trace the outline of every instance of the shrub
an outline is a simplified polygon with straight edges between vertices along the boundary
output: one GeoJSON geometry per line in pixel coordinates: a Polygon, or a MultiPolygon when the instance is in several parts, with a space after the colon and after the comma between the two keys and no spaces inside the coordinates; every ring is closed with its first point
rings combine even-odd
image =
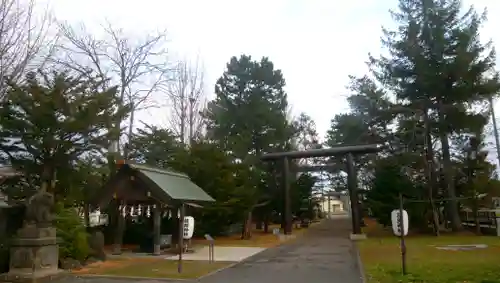
{"type": "Polygon", "coordinates": [[[59,245],[59,259],[70,258],[82,261],[88,257],[90,250],[88,243],[88,236],[82,220],[78,215],[74,208],[71,207],[67,208],[59,202],[56,206],[56,220],[55,225],[57,229],[57,236],[61,241],[59,245]]]}

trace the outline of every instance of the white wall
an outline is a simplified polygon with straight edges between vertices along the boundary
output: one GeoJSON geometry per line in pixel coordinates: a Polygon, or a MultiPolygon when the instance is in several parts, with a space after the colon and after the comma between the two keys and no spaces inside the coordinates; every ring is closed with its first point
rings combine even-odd
{"type": "Polygon", "coordinates": [[[331,198],[329,202],[327,197],[325,197],[324,200],[319,203],[320,208],[322,212],[329,213],[327,212],[333,213],[344,212],[344,204],[342,201],[332,197],[331,198]]]}

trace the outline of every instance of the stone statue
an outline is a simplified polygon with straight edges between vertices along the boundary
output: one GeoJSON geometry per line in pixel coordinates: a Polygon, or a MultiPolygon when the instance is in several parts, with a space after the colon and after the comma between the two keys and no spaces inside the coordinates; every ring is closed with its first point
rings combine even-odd
{"type": "Polygon", "coordinates": [[[26,208],[24,222],[24,226],[18,230],[16,236],[12,239],[10,249],[10,265],[9,272],[0,276],[0,281],[6,281],[36,282],[47,279],[47,282],[54,279],[61,274],[58,268],[58,261],[59,250],[56,227],[52,227],[52,222],[54,218],[52,211],[54,204],[54,198],[52,194],[44,191],[39,191],[29,198],[26,203],[26,208]]]}
{"type": "Polygon", "coordinates": [[[25,225],[34,225],[39,228],[51,227],[52,222],[54,218],[52,211],[54,204],[54,198],[52,194],[43,191],[39,191],[29,198],[26,204],[26,210],[24,222],[25,225]]]}

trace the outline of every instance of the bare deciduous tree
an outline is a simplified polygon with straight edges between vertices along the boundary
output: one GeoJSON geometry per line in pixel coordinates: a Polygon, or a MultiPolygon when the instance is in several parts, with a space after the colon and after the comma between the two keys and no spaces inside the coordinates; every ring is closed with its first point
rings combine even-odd
{"type": "Polygon", "coordinates": [[[206,100],[204,89],[204,74],[198,58],[194,64],[187,62],[181,62],[178,66],[174,80],[168,86],[167,93],[170,103],[171,111],[169,117],[170,126],[176,135],[178,135],[183,143],[188,144],[195,138],[200,135],[203,127],[201,111],[205,106],[206,100]]]}
{"type": "MultiPolygon", "coordinates": [[[[137,39],[126,35],[122,29],[113,28],[108,22],[103,28],[104,34],[103,38],[96,38],[92,33],[88,32],[83,24],[77,29],[67,24],[59,24],[61,42],[58,46],[58,54],[55,63],[80,73],[96,72],[104,78],[110,78],[109,84],[118,85],[122,104],[130,106],[132,110],[129,118],[126,139],[130,141],[133,131],[136,112],[156,105],[152,95],[165,89],[171,77],[173,69],[169,63],[165,46],[167,42],[166,32],[159,32],[154,35],[149,35],[141,39],[137,39]]],[[[125,148],[125,158],[128,153],[125,148]]]]}
{"type": "Polygon", "coordinates": [[[39,6],[37,9],[35,0],[0,0],[0,99],[4,96],[3,89],[6,77],[12,80],[17,80],[22,79],[27,72],[42,67],[47,57],[51,53],[54,38],[48,38],[48,32],[52,23],[52,18],[46,8],[42,14],[39,6]]]}

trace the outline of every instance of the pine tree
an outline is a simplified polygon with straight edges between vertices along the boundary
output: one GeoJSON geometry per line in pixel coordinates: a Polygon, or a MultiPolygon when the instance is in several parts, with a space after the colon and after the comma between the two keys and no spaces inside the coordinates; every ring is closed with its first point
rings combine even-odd
{"type": "Polygon", "coordinates": [[[88,76],[72,77],[64,73],[47,73],[41,72],[37,74],[32,73],[28,75],[26,82],[22,83],[9,82],[9,87],[7,95],[0,103],[0,126],[2,130],[0,134],[0,150],[7,155],[10,163],[17,169],[24,173],[25,178],[32,180],[28,182],[33,188],[39,187],[43,190],[50,190],[54,189],[56,179],[63,182],[70,177],[69,171],[80,157],[87,153],[100,153],[108,147],[110,137],[113,133],[109,131],[129,112],[127,107],[121,108],[116,93],[116,88],[110,88],[101,92],[103,81],[99,79],[87,79],[88,76]]]}
{"type": "Polygon", "coordinates": [[[219,141],[238,158],[244,159],[249,155],[258,155],[268,151],[278,143],[282,143],[289,138],[289,128],[286,113],[288,105],[287,96],[284,90],[285,81],[280,70],[276,70],[273,63],[267,58],[263,58],[259,61],[253,61],[251,56],[243,55],[239,58],[233,57],[227,65],[227,69],[217,82],[215,88],[216,98],[210,102],[210,111],[207,116],[208,124],[208,130],[212,139],[219,141]]]}
{"type": "Polygon", "coordinates": [[[384,30],[385,35],[384,42],[390,53],[389,57],[370,58],[376,76],[396,97],[404,106],[430,116],[441,143],[442,156],[444,168],[450,220],[453,230],[459,230],[461,226],[450,158],[449,136],[464,130],[475,124],[482,122],[484,113],[474,111],[473,105],[481,105],[487,102],[487,98],[497,93],[500,88],[498,74],[494,71],[495,61],[495,54],[490,44],[481,44],[478,30],[486,15],[479,15],[471,8],[462,14],[462,4],[460,0],[399,0],[399,11],[391,13],[398,26],[395,31],[384,30]]]}
{"type": "Polygon", "coordinates": [[[205,114],[207,125],[208,138],[221,146],[224,151],[232,156],[233,160],[242,164],[250,169],[243,185],[247,192],[248,214],[245,227],[244,238],[250,237],[250,230],[252,210],[267,197],[267,185],[265,181],[268,167],[260,161],[260,155],[275,150],[281,150],[289,145],[293,130],[287,118],[288,103],[286,94],[284,90],[285,81],[280,70],[275,69],[274,65],[269,59],[264,57],[259,61],[252,60],[251,56],[243,55],[238,58],[232,57],[225,72],[218,80],[215,87],[216,98],[209,103],[208,110],[205,114]]]}

